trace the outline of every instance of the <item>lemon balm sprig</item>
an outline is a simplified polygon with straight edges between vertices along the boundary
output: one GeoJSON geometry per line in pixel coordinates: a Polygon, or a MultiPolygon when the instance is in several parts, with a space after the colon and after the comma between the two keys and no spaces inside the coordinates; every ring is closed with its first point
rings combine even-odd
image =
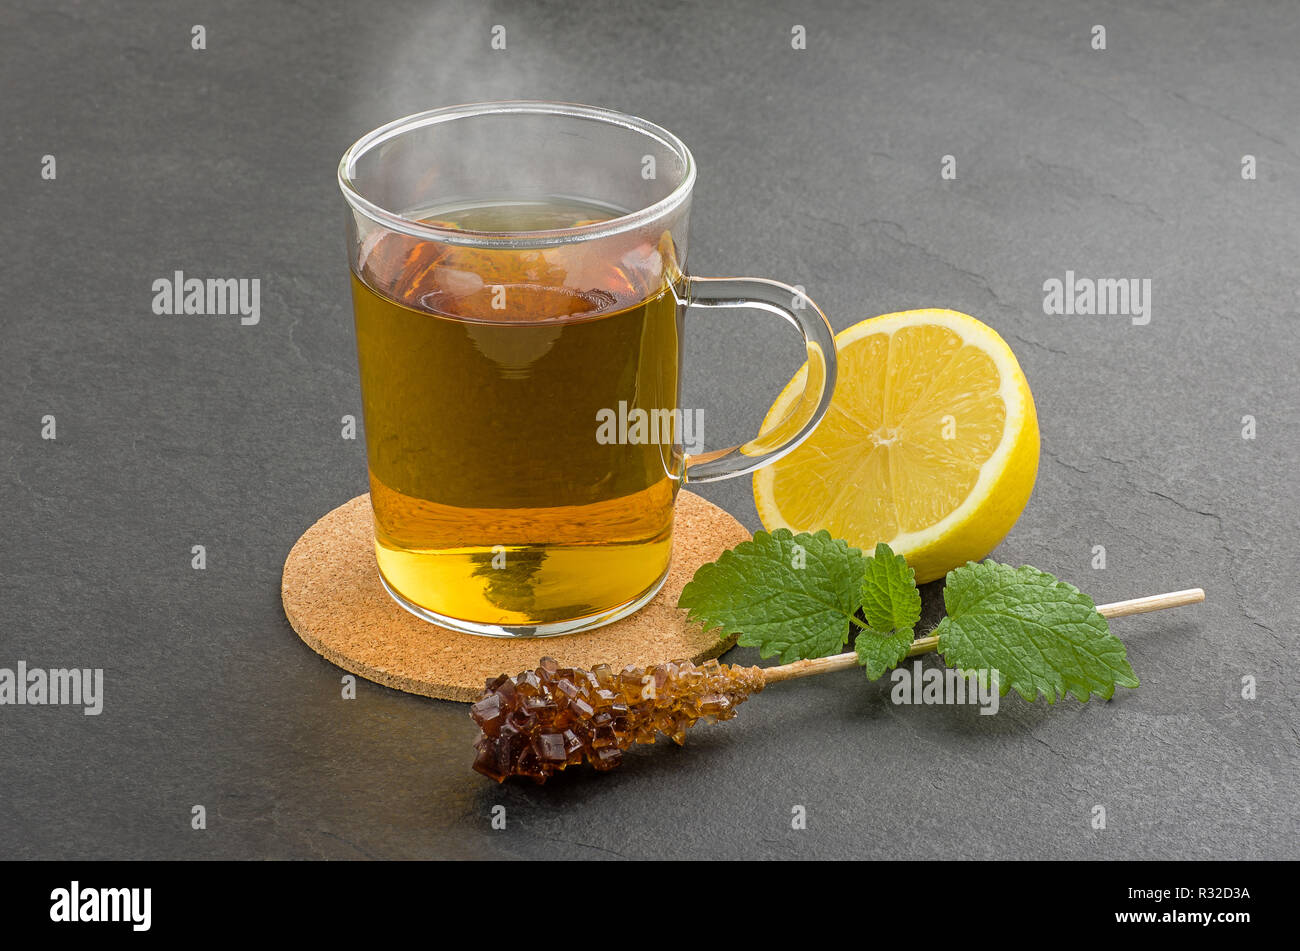
{"type": "MultiPolygon", "coordinates": [[[[1133,615],[1195,604],[1205,601],[1204,589],[1192,588],[1099,605],[1095,609],[1106,619],[1133,615]]],[[[799,661],[775,667],[764,668],[764,682],[768,685],[786,680],[849,669],[862,663],[856,650],[832,656],[799,661]]],[[[906,657],[914,657],[939,650],[939,636],[933,635],[914,639],[908,650],[906,657]]]]}
{"type": "Polygon", "coordinates": [[[1110,631],[1107,618],[1195,603],[1205,599],[1200,588],[1098,606],[1075,587],[1033,567],[974,561],[948,572],[944,593],[947,615],[930,636],[915,638],[922,607],[913,572],[904,558],[881,543],[870,556],[823,531],[797,534],[782,529],[757,534],[699,569],[678,600],[691,619],[738,637],[738,645],[758,647],[761,657],[779,656],[784,667],[767,669],[766,682],[861,665],[873,681],[908,657],[937,650],[949,666],[964,670],[997,669],[1000,693],[1013,689],[1030,702],[1043,695],[1050,704],[1069,693],[1085,703],[1092,694],[1109,699],[1117,686],[1136,688],[1139,682],[1122,643],[1110,631]],[[857,633],[853,651],[840,654],[854,628],[857,633]]]}

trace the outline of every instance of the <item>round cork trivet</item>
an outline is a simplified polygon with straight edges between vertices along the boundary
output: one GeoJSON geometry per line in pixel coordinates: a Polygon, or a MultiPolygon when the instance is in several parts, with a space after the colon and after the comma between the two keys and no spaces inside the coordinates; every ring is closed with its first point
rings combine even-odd
{"type": "Polygon", "coordinates": [[[309,647],[343,669],[402,691],[448,700],[474,701],[481,695],[486,679],[504,673],[512,675],[536,666],[542,656],[552,656],[565,666],[589,668],[602,663],[616,667],[654,664],[685,658],[697,663],[717,656],[734,644],[734,637],[721,637],[687,621],[686,612],[676,607],[678,596],[697,568],[751,535],[732,515],[691,492],[681,491],[676,502],[672,559],[666,582],[653,600],[634,614],[593,631],[552,637],[515,639],[478,636],[451,631],[416,617],[398,605],[382,587],[375,560],[369,494],[361,495],[328,513],[304,533],[287,556],[282,579],[282,603],[291,626],[309,647]]]}

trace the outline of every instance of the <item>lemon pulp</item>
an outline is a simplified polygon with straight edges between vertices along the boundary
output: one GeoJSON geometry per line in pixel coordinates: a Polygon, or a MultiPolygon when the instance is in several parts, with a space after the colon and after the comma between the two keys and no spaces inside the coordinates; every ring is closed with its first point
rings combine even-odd
{"type": "MultiPolygon", "coordinates": [[[[941,577],[951,568],[986,555],[1005,537],[1029,499],[1038,470],[1039,434],[1032,394],[1013,352],[996,332],[968,315],[946,310],[918,310],[872,318],[836,335],[840,377],[828,413],[814,433],[790,454],[754,474],[755,501],[764,527],[805,531],[826,530],[868,551],[880,540],[907,557],[921,582],[941,577]]],[[[781,393],[764,420],[764,431],[779,424],[803,389],[804,367],[781,393]]]]}

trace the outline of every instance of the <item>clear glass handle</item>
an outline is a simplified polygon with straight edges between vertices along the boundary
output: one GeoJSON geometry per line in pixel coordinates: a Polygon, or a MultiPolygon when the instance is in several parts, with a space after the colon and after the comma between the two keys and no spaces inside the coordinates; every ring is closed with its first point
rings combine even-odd
{"type": "Polygon", "coordinates": [[[826,317],[813,301],[796,288],[776,281],[754,278],[706,278],[692,277],[688,279],[686,302],[688,308],[744,308],[764,311],[783,318],[799,332],[803,339],[807,354],[803,393],[784,419],[744,444],[686,457],[685,483],[697,483],[716,481],[752,472],[788,453],[809,436],[824,416],[833,394],[837,371],[833,332],[826,317]]]}

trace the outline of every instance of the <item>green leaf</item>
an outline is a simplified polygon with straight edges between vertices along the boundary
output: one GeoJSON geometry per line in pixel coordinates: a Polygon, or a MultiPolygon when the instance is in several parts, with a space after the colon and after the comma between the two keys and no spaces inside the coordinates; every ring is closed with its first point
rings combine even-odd
{"type": "Polygon", "coordinates": [[[861,608],[867,627],[857,633],[855,644],[859,664],[865,669],[868,679],[875,680],[904,659],[914,640],[914,630],[921,613],[921,598],[915,582],[915,575],[903,556],[895,554],[886,543],[878,543],[874,555],[866,560],[861,587],[861,608]]]}
{"type": "Polygon", "coordinates": [[[914,640],[914,632],[912,628],[905,628],[891,633],[878,631],[872,628],[866,628],[858,632],[854,645],[859,665],[863,667],[869,680],[876,680],[906,658],[914,640]]]}
{"type": "Polygon", "coordinates": [[[1036,700],[1040,691],[1050,704],[1069,693],[1085,703],[1092,692],[1108,700],[1117,686],[1136,687],[1140,684],[1126,657],[1126,647],[1110,633],[1106,619],[1097,612],[1094,602],[1074,587],[1030,566],[1013,567],[985,560],[982,564],[971,563],[949,572],[943,596],[948,615],[938,625],[939,649],[948,665],[964,670],[990,668],[998,670],[1001,695],[1012,689],[1029,701],[1036,700]]]}
{"type": "Polygon", "coordinates": [[[701,566],[682,592],[678,604],[707,629],[721,627],[726,634],[739,634],[738,645],[758,647],[762,658],[778,654],[782,662],[825,656],[839,651],[847,641],[851,619],[858,607],[864,566],[862,553],[842,540],[832,539],[827,530],[795,535],[785,528],[770,533],[758,531],[751,541],[742,542],[713,562],[701,566]]]}
{"type": "Polygon", "coordinates": [[[874,555],[867,559],[861,585],[861,609],[867,624],[878,631],[893,631],[905,628],[914,629],[921,616],[921,598],[915,582],[915,574],[903,556],[895,554],[887,544],[878,542],[874,555]]]}

